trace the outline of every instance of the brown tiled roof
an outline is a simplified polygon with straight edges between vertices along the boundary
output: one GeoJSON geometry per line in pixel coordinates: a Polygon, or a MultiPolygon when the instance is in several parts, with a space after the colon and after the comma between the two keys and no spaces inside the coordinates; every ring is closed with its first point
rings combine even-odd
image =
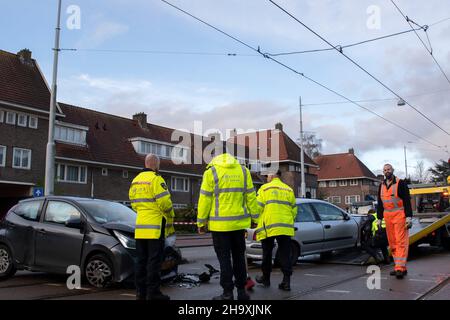
{"type": "Polygon", "coordinates": [[[313,159],[319,165],[318,169],[313,169],[313,172],[318,175],[318,180],[338,179],[362,177],[366,177],[376,179],[376,177],[367,166],[363,163],[352,153],[343,153],[339,154],[322,155],[313,159]]]}
{"type": "Polygon", "coordinates": [[[0,100],[8,102],[38,109],[45,111],[49,111],[50,99],[50,92],[43,77],[40,72],[36,61],[33,59],[28,63],[22,63],[18,55],[1,50],[0,51],[0,100]]]}
{"type": "MultiPolygon", "coordinates": [[[[139,137],[175,144],[177,144],[171,141],[172,129],[152,124],[147,124],[147,128],[141,128],[137,121],[80,107],[59,103],[60,106],[66,117],[63,122],[85,126],[89,128],[86,139],[87,146],[85,147],[60,143],[56,143],[56,148],[57,156],[90,161],[137,167],[143,167],[144,160],[144,156],[136,153],[129,139],[139,137]]],[[[194,174],[202,174],[206,165],[191,165],[185,164],[177,165],[166,159],[161,159],[161,170],[172,171],[194,174]]]]}
{"type": "MultiPolygon", "coordinates": [[[[283,131],[276,129],[269,129],[245,134],[241,134],[229,139],[234,142],[249,147],[251,155],[257,152],[258,159],[262,161],[271,160],[272,155],[275,155],[273,147],[277,143],[279,147],[279,157],[278,161],[293,161],[300,162],[300,147],[283,131]],[[265,151],[261,149],[265,147],[265,151]],[[245,136],[245,141],[242,140],[245,136]]],[[[304,161],[306,165],[316,166],[316,163],[304,152],[304,161]]]]}

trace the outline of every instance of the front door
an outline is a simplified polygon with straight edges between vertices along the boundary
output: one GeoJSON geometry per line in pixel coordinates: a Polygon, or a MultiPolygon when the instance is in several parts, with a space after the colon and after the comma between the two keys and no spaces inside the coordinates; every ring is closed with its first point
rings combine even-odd
{"type": "Polygon", "coordinates": [[[323,228],[321,222],[317,218],[310,204],[306,203],[302,203],[297,205],[298,211],[295,221],[295,226],[297,230],[294,238],[300,243],[301,251],[301,255],[305,255],[313,253],[319,252],[323,249],[324,233],[323,228]]]}

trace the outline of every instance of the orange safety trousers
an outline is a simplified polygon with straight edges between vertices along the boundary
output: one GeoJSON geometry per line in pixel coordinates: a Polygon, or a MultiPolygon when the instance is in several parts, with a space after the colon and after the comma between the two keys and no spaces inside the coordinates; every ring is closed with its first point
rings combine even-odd
{"type": "Polygon", "coordinates": [[[384,215],[386,226],[387,237],[393,258],[396,271],[406,271],[406,265],[407,261],[409,244],[409,240],[408,231],[406,225],[406,217],[404,212],[399,211],[395,212],[385,212],[384,215]]]}

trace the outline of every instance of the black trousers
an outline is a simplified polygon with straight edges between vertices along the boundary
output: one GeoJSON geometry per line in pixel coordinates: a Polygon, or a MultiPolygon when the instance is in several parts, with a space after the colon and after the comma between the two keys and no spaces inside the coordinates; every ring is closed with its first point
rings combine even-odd
{"type": "Polygon", "coordinates": [[[291,237],[284,235],[278,235],[280,236],[269,237],[265,239],[261,240],[263,251],[262,272],[265,277],[269,278],[272,270],[272,253],[274,246],[274,242],[276,239],[278,246],[278,256],[282,271],[284,276],[292,276],[291,250],[291,237]]]}
{"type": "Polygon", "coordinates": [[[220,284],[224,291],[232,291],[235,285],[239,289],[243,289],[246,283],[247,273],[245,259],[245,230],[236,230],[238,231],[222,232],[211,232],[215,251],[220,265],[220,284]],[[233,274],[235,279],[233,283],[233,274]]]}
{"type": "Polygon", "coordinates": [[[161,235],[159,239],[136,239],[136,251],[137,257],[135,275],[136,288],[138,297],[142,297],[144,298],[160,292],[161,276],[160,272],[163,259],[163,255],[165,243],[164,233],[165,235],[165,220],[163,217],[161,235]]]}
{"type": "Polygon", "coordinates": [[[380,249],[384,260],[387,260],[389,257],[388,247],[385,245],[373,245],[371,242],[362,244],[362,247],[369,255],[378,260],[378,249],[380,249]]]}

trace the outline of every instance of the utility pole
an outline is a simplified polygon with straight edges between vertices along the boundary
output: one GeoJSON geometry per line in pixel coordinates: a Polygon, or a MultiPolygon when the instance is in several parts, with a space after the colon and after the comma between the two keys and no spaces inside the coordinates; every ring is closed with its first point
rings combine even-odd
{"type": "Polygon", "coordinates": [[[58,55],[60,50],[59,46],[60,34],[60,26],[61,8],[61,4],[62,0],[58,0],[57,22],[55,32],[55,45],[53,49],[54,51],[53,71],[50,106],[49,119],[49,123],[48,140],[46,150],[45,184],[45,195],[53,195],[54,193],[55,160],[55,149],[54,136],[55,116],[56,103],[57,87],[57,77],[58,59],[58,55]]]}
{"type": "Polygon", "coordinates": [[[407,164],[406,149],[406,145],[404,145],[404,150],[405,166],[405,179],[409,178],[408,177],[407,164]]]}
{"type": "Polygon", "coordinates": [[[302,113],[302,108],[301,95],[299,98],[300,124],[300,145],[301,173],[301,197],[304,198],[306,197],[306,186],[305,180],[304,159],[304,151],[303,134],[302,113]]]}

